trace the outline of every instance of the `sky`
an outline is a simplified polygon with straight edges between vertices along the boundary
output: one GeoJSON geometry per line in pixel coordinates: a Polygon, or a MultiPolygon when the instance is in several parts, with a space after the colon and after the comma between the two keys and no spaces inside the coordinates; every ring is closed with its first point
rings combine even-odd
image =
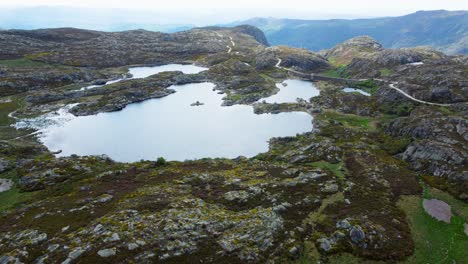
{"type": "MultiPolygon", "coordinates": [[[[176,0],[0,0],[0,15],[4,15],[3,20],[9,22],[13,19],[18,21],[27,20],[30,13],[34,14],[34,8],[48,6],[52,6],[64,8],[79,7],[85,10],[76,15],[83,19],[87,19],[82,15],[87,13],[86,9],[101,10],[99,15],[94,17],[114,17],[126,15],[136,21],[142,17],[152,16],[152,21],[162,24],[189,24],[199,26],[214,24],[220,24],[243,20],[254,17],[265,17],[311,19],[352,18],[363,18],[405,15],[420,10],[435,10],[439,9],[454,10],[468,10],[468,0],[280,0],[176,0]],[[12,8],[32,8],[29,13],[22,13],[8,12],[12,8]],[[113,9],[124,9],[129,12],[116,11],[109,11],[113,9]],[[6,18],[4,14],[11,14],[6,18]],[[107,12],[115,14],[102,14],[107,12]]],[[[56,11],[49,20],[56,16],[72,19],[74,14],[56,11]]],[[[51,14],[43,13],[45,18],[51,14]]],[[[42,13],[37,12],[36,17],[40,16],[42,13]]]]}
{"type": "Polygon", "coordinates": [[[437,9],[458,10],[468,10],[468,0],[288,0],[284,1],[266,0],[235,0],[231,1],[223,0],[0,0],[0,6],[72,6],[98,8],[126,8],[150,10],[187,9],[197,10],[199,12],[212,10],[229,9],[255,9],[261,16],[278,15],[282,13],[286,16],[289,14],[296,15],[303,15],[307,13],[316,13],[320,12],[329,13],[338,13],[354,15],[364,15],[373,12],[377,15],[394,15],[403,14],[420,10],[433,10],[437,9]]]}

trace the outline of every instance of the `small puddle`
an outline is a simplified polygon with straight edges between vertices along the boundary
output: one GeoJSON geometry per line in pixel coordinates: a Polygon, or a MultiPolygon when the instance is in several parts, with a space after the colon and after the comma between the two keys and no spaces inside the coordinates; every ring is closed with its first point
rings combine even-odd
{"type": "Polygon", "coordinates": [[[425,63],[421,62],[413,62],[411,63],[407,63],[407,65],[415,65],[413,66],[422,65],[425,63]]]}

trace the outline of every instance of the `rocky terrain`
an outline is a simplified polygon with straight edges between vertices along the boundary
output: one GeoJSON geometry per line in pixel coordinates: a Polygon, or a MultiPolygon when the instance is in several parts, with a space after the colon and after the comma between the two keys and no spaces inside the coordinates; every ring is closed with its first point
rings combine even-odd
{"type": "Polygon", "coordinates": [[[467,59],[463,56],[450,56],[425,48],[388,50],[368,36],[352,39],[320,54],[288,47],[269,47],[262,32],[252,27],[242,26],[235,28],[203,28],[171,34],[142,31],[109,33],[71,29],[20,31],[1,31],[0,91],[0,133],[0,224],[0,263],[187,263],[455,263],[462,263],[467,257],[468,236],[465,231],[468,223],[467,126],[467,59]],[[314,131],[292,137],[271,139],[269,150],[252,158],[241,157],[234,159],[210,158],[180,162],[163,160],[119,163],[106,156],[73,156],[57,158],[34,137],[35,129],[16,129],[10,126],[21,118],[53,113],[65,105],[71,105],[71,114],[86,115],[120,110],[130,103],[171,95],[171,85],[206,81],[214,82],[216,91],[224,95],[224,105],[251,104],[255,113],[306,112],[314,117],[314,131]],[[275,84],[294,76],[294,72],[330,77],[316,83],[321,95],[308,100],[279,104],[255,103],[260,99],[279,91],[275,84]],[[137,65],[157,65],[176,62],[203,65],[210,69],[199,73],[164,72],[141,79],[131,79],[87,90],[78,89],[126,75],[129,67],[137,65]],[[353,78],[355,87],[369,92],[371,96],[343,92],[343,79],[353,78]],[[443,211],[443,222],[431,217],[443,211]],[[421,102],[415,101],[392,87],[392,85],[421,102]]]}

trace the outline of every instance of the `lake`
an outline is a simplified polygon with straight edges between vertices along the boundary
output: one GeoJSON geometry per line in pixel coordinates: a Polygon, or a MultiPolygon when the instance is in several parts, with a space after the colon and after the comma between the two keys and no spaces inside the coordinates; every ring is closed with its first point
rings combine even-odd
{"type": "MultiPolygon", "coordinates": [[[[65,110],[58,111],[61,114],[49,114],[49,117],[41,117],[44,124],[44,119],[51,121],[39,133],[40,140],[52,151],[63,150],[58,156],[81,155],[96,155],[105,154],[117,161],[131,162],[143,159],[154,160],[160,156],[168,160],[181,160],[213,157],[234,158],[240,156],[251,157],[268,150],[268,140],[273,137],[292,136],[312,130],[312,116],[302,112],[295,112],[275,114],[254,114],[252,106],[245,105],[221,106],[223,95],[213,91],[214,83],[198,83],[172,86],[176,93],[160,98],[129,105],[120,111],[80,117],[74,117],[65,110]],[[196,100],[204,104],[199,106],[191,106],[196,100]]],[[[289,85],[283,88],[289,90],[294,87],[294,81],[289,80],[289,85]]]]}

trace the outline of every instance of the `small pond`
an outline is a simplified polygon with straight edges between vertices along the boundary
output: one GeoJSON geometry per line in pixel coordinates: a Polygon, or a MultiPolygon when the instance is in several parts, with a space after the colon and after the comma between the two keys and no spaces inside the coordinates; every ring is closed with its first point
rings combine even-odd
{"type": "Polygon", "coordinates": [[[371,96],[371,94],[360,89],[347,87],[342,89],[344,90],[342,91],[349,93],[356,92],[366,96],[371,96]]]}
{"type": "Polygon", "coordinates": [[[268,103],[283,103],[296,102],[296,99],[299,98],[306,100],[308,100],[312,97],[318,96],[320,93],[318,89],[312,82],[308,81],[299,80],[293,79],[288,79],[283,82],[275,85],[280,89],[278,93],[266,98],[258,100],[262,102],[264,101],[268,103]]]}
{"type": "Polygon", "coordinates": [[[92,85],[84,87],[79,90],[84,90],[91,89],[119,82],[123,80],[142,78],[145,78],[150,76],[156,74],[163,72],[176,71],[180,71],[186,74],[191,74],[198,73],[205,70],[209,68],[201,67],[189,64],[185,65],[181,64],[169,64],[165,65],[148,67],[135,67],[129,68],[129,73],[133,76],[128,78],[123,77],[118,79],[109,81],[102,85],[92,85]]]}

